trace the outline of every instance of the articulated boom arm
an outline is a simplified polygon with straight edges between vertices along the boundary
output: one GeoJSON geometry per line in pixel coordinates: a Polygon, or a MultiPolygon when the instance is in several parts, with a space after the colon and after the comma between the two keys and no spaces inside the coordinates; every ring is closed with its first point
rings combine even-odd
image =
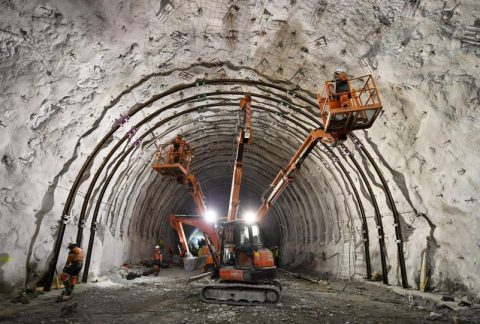
{"type": "Polygon", "coordinates": [[[305,159],[310,153],[320,139],[321,140],[330,143],[333,141],[333,136],[322,130],[318,129],[311,132],[300,147],[293,156],[287,167],[279,172],[265,193],[262,198],[262,204],[257,212],[257,221],[261,222],[266,215],[273,204],[282,193],[292,179],[293,174],[298,170],[305,159]]]}
{"type": "Polygon", "coordinates": [[[257,220],[261,222],[274,202],[281,194],[291,180],[291,176],[301,165],[319,140],[331,144],[335,144],[343,141],[348,133],[354,130],[361,129],[366,129],[371,127],[382,109],[382,106],[374,79],[371,75],[353,78],[349,78],[345,73],[335,73],[335,80],[325,82],[322,93],[318,97],[319,106],[323,124],[323,130],[318,129],[311,132],[301,146],[294,155],[287,167],[280,171],[262,198],[263,203],[257,212],[257,220]]]}
{"type": "Polygon", "coordinates": [[[197,213],[202,216],[204,215],[206,209],[205,202],[205,198],[199,182],[193,174],[189,173],[185,176],[185,182],[187,186],[188,190],[192,197],[195,204],[197,213]]]}
{"type": "Polygon", "coordinates": [[[183,228],[183,224],[187,224],[193,226],[197,228],[203,232],[206,237],[207,235],[209,240],[214,246],[217,252],[220,247],[218,236],[212,224],[206,222],[203,217],[199,216],[191,216],[179,215],[172,214],[170,217],[170,223],[172,227],[177,232],[180,242],[182,250],[182,256],[189,250],[185,233],[183,228]]]}
{"type": "Polygon", "coordinates": [[[241,120],[242,127],[238,136],[237,143],[238,141],[233,175],[232,180],[231,191],[227,221],[232,221],[236,219],[240,202],[239,198],[240,194],[241,183],[243,167],[242,163],[244,146],[245,142],[248,144],[252,144],[251,115],[251,99],[250,95],[246,95],[240,102],[240,108],[243,112],[241,120]]]}

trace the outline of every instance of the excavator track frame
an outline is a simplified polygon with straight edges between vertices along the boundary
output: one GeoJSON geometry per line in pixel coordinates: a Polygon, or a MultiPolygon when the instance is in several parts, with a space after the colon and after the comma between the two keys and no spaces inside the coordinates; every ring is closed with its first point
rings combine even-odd
{"type": "Polygon", "coordinates": [[[203,287],[200,295],[203,302],[215,304],[224,304],[241,306],[264,305],[273,305],[279,302],[282,294],[282,287],[278,281],[275,281],[271,284],[223,283],[210,284],[203,287]],[[225,294],[219,299],[213,299],[206,296],[209,290],[214,290],[220,294],[225,294]]]}

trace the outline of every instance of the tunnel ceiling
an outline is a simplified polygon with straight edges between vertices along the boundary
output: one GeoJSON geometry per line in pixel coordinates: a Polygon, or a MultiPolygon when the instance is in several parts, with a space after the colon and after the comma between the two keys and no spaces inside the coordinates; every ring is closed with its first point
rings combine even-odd
{"type": "MultiPolygon", "coordinates": [[[[233,165],[239,101],[246,92],[253,95],[254,143],[246,149],[242,201],[257,207],[260,196],[276,174],[288,161],[310,130],[320,126],[316,95],[338,66],[352,75],[374,74],[385,109],[371,130],[355,132],[382,170],[401,216],[408,272],[412,277],[417,271],[422,250],[429,249],[434,284],[441,285],[452,280],[480,292],[480,282],[472,275],[480,270],[478,261],[466,256],[480,253],[478,230],[479,146],[479,100],[480,6],[478,1],[336,1],[324,0],[240,1],[228,0],[82,1],[4,1],[0,2],[1,131],[0,244],[9,261],[1,265],[0,282],[17,282],[27,275],[17,269],[45,268],[69,194],[73,195],[65,239],[74,241],[81,215],[86,215],[84,242],[92,225],[92,215],[96,214],[99,240],[94,247],[99,251],[108,250],[110,240],[133,242],[129,254],[135,255],[153,239],[171,232],[166,217],[173,212],[191,213],[194,207],[184,188],[171,179],[159,176],[150,167],[156,148],[182,133],[195,149],[191,170],[199,179],[210,204],[226,204],[217,208],[225,210],[233,165]],[[464,240],[450,240],[462,232],[464,240]],[[135,128],[144,118],[148,121],[135,128]],[[91,191],[90,200],[83,199],[91,191]]],[[[267,225],[274,238],[293,243],[284,253],[294,265],[303,263],[310,253],[327,264],[349,231],[356,235],[355,248],[361,251],[361,230],[359,194],[369,223],[371,246],[377,241],[372,201],[351,159],[339,149],[317,146],[273,209],[267,225]]],[[[345,142],[369,177],[386,226],[387,252],[393,278],[398,278],[394,222],[386,194],[368,159],[352,141],[345,142]]],[[[97,268],[111,266],[126,255],[114,260],[97,261],[97,268]]],[[[378,246],[372,250],[374,267],[379,268],[378,246]]],[[[311,265],[322,271],[321,262],[311,265]]]]}

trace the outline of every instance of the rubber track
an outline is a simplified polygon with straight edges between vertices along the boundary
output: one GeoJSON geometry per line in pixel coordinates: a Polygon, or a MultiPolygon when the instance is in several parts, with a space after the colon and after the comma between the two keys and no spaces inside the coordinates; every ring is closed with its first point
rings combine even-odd
{"type": "Polygon", "coordinates": [[[214,284],[205,286],[201,291],[201,295],[202,301],[207,303],[222,304],[234,305],[245,306],[245,305],[250,306],[258,305],[275,304],[279,302],[281,295],[281,290],[277,286],[273,285],[261,285],[239,284],[224,284],[218,283],[220,284],[214,284]],[[218,289],[227,288],[231,289],[234,288],[239,288],[253,290],[268,290],[275,291],[278,297],[276,301],[272,303],[268,302],[260,303],[254,302],[238,301],[234,301],[214,300],[205,298],[204,295],[205,290],[212,288],[220,288],[218,289]]]}

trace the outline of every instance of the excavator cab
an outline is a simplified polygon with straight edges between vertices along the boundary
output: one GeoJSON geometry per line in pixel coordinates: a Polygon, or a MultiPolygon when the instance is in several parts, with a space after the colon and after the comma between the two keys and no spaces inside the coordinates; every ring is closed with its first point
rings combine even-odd
{"type": "Polygon", "coordinates": [[[276,269],[272,252],[268,249],[264,248],[258,224],[248,224],[240,220],[236,221],[228,222],[221,225],[222,229],[221,234],[221,250],[219,276],[221,281],[256,282],[268,280],[269,282],[275,278],[276,269]]]}
{"type": "Polygon", "coordinates": [[[344,137],[347,133],[354,130],[370,128],[382,109],[382,105],[379,96],[378,90],[372,75],[368,75],[354,78],[349,78],[343,73],[335,73],[335,80],[325,81],[323,91],[318,97],[321,115],[325,132],[330,133],[335,137],[340,138],[344,137]]]}
{"type": "Polygon", "coordinates": [[[160,147],[157,151],[155,159],[152,167],[163,175],[172,176],[177,178],[179,182],[183,182],[184,176],[187,175],[192,156],[192,147],[183,139],[182,135],[177,135],[175,139],[167,146],[160,147]]]}
{"type": "Polygon", "coordinates": [[[270,304],[277,303],[281,295],[281,286],[279,282],[274,280],[276,273],[276,269],[272,252],[263,246],[259,228],[257,224],[251,224],[247,223],[242,220],[236,220],[221,224],[221,249],[219,267],[216,272],[216,276],[220,278],[220,283],[207,285],[202,289],[201,296],[203,301],[211,303],[223,303],[235,305],[270,304]]]}

